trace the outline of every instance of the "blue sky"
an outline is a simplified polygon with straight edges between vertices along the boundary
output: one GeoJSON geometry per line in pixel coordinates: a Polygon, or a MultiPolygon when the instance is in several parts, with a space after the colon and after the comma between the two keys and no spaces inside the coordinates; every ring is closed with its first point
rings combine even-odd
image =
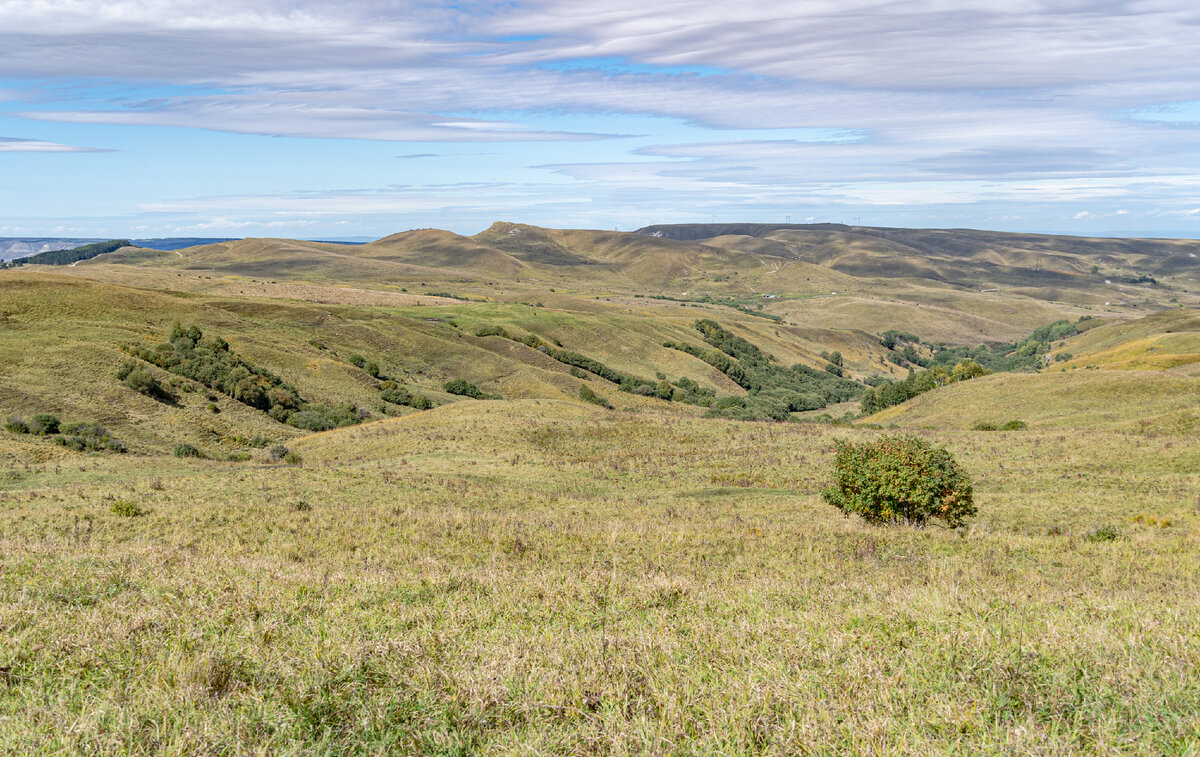
{"type": "Polygon", "coordinates": [[[233,2],[229,0],[0,0],[0,236],[201,236],[372,237],[430,225],[473,234],[499,219],[549,226],[632,229],[649,223],[727,221],[832,221],[895,226],[966,227],[1079,234],[1200,237],[1200,5],[1169,0],[1018,0],[1002,3],[961,0],[744,0],[736,5],[688,1],[462,2],[233,2]]]}

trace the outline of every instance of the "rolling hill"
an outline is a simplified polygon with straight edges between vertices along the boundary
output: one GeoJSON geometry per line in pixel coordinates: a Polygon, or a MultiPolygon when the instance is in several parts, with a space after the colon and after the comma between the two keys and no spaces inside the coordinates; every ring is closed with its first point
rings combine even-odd
{"type": "MultiPolygon", "coordinates": [[[[835,226],[709,225],[649,228],[637,233],[550,229],[500,222],[471,238],[433,229],[406,231],[363,245],[249,238],[170,251],[125,248],[65,267],[32,266],[0,276],[0,312],[11,327],[0,335],[0,354],[9,356],[0,379],[0,412],[25,416],[43,411],[102,422],[135,449],[161,452],[183,442],[221,455],[239,451],[253,437],[291,438],[297,431],[227,398],[211,399],[207,391],[181,392],[174,407],[134,393],[112,378],[128,359],[121,348],[153,346],[173,322],[194,323],[295,386],[300,395],[330,406],[349,402],[370,418],[411,411],[381,401],[378,381],[349,360],[360,354],[436,404],[461,400],[441,388],[450,379],[463,379],[505,399],[552,399],[577,402],[582,379],[546,352],[560,349],[644,381],[695,381],[700,390],[735,399],[748,391],[707,362],[665,344],[706,345],[692,324],[707,318],[761,349],[775,365],[831,368],[824,357],[836,351],[847,378],[863,382],[903,378],[907,369],[879,344],[878,335],[893,328],[950,346],[1017,341],[1044,323],[1085,318],[1091,329],[1054,345],[1048,373],[1032,377],[990,377],[979,384],[932,392],[878,417],[881,423],[972,425],[944,408],[985,407],[987,386],[1036,404],[1057,391],[1053,376],[1066,372],[1061,388],[1107,386],[1131,408],[1137,388],[1108,369],[1172,370],[1174,377],[1147,379],[1146,392],[1178,396],[1197,372],[1197,334],[1192,279],[1198,267],[1185,265],[1196,243],[1134,240],[1083,240],[976,232],[848,228],[835,226]],[[1126,299],[1091,305],[1110,286],[1086,271],[1099,266],[1139,266],[1163,279],[1114,285],[1126,299]],[[1076,370],[1098,369],[1105,378],[1076,378],[1076,370]],[[528,336],[547,346],[540,351],[517,341],[528,336]]],[[[703,409],[617,391],[612,382],[588,381],[603,401],[627,408],[660,407],[690,416],[703,409]]],[[[1014,413],[1031,423],[1057,423],[1053,412],[1017,404],[1014,413]]],[[[1081,405],[1060,422],[1087,416],[1081,405]]],[[[1169,403],[1154,410],[1159,415],[1182,409],[1169,403]]]]}
{"type": "Polygon", "coordinates": [[[499,224],[472,238],[425,228],[358,246],[276,239],[237,240],[167,252],[125,248],[71,265],[0,270],[0,714],[0,752],[150,754],[808,753],[1187,753],[1196,743],[1200,577],[1200,316],[1190,255],[1101,240],[1039,241],[985,233],[739,226],[679,231],[682,238],[499,224]],[[978,512],[963,529],[878,526],[834,510],[822,495],[842,444],[877,441],[892,428],[945,447],[969,478],[978,512]],[[969,354],[1007,373],[971,372],[868,417],[857,417],[866,388],[969,354]],[[1105,284],[1090,266],[1151,265],[1137,256],[1160,260],[1149,281],[1105,284]]]}

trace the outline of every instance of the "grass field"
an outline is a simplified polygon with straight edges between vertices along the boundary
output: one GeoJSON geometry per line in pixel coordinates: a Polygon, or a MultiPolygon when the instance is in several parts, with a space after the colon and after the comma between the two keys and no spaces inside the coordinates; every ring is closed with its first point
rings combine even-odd
{"type": "Polygon", "coordinates": [[[469,753],[1032,753],[1195,754],[1200,718],[1200,447],[1191,436],[1138,437],[1081,431],[936,432],[975,478],[980,514],[968,532],[874,528],[841,516],[818,498],[835,439],[876,433],[802,424],[764,425],[592,410],[568,402],[458,403],[424,413],[295,440],[301,467],[108,457],[23,465],[12,446],[0,488],[0,749],[12,752],[274,754],[469,753]],[[111,511],[117,501],[146,511],[125,518],[111,511]]]}
{"type": "Polygon", "coordinates": [[[364,247],[255,239],[166,253],[126,250],[69,267],[0,271],[0,415],[103,423],[129,452],[77,453],[47,437],[0,429],[0,754],[196,755],[1073,754],[1200,755],[1200,329],[1192,244],[891,230],[769,230],[747,225],[686,230],[676,239],[499,224],[472,239],[434,230],[404,232],[364,247]],[[954,345],[1023,339],[1034,327],[1067,317],[1084,332],[1053,342],[1041,372],[993,374],[947,385],[860,420],[856,400],[791,415],[792,422],[752,423],[705,417],[705,407],[638,395],[555,359],[551,343],[635,376],[690,380],[727,398],[747,394],[727,375],[664,341],[704,345],[694,322],[707,318],[763,349],[775,365],[835,369],[821,353],[840,352],[850,378],[906,375],[878,339],[890,327],[954,345]],[[964,529],[871,526],[824,503],[836,442],[905,432],[945,445],[973,480],[978,513],[964,529]],[[147,396],[117,379],[130,347],[153,348],[177,321],[226,339],[236,354],[277,374],[309,403],[354,403],[366,422],[313,435],[144,360],[138,365],[170,389],[172,398],[147,396]],[[363,359],[437,406],[423,411],[387,403],[363,359]],[[445,390],[457,378],[504,399],[473,401],[445,390]],[[615,407],[606,411],[579,398],[584,386],[615,407]],[[494,332],[538,336],[543,352],[494,332]],[[173,457],[179,444],[194,445],[206,459],[173,457]],[[1022,431],[973,430],[1020,420],[1022,431]]]}

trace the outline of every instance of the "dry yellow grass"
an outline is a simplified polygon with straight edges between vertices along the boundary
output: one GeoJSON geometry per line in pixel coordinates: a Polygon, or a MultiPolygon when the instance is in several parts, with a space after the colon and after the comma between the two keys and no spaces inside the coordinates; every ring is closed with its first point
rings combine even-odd
{"type": "Polygon", "coordinates": [[[980,513],[969,532],[868,528],[819,501],[834,438],[875,433],[798,424],[765,425],[591,410],[572,402],[467,403],[295,441],[301,467],[85,456],[72,465],[9,461],[0,481],[0,750],[22,753],[503,754],[1082,753],[1188,754],[1200,725],[1198,448],[1193,435],[1140,438],[1090,432],[938,433],[976,480],[980,513]],[[118,500],[147,511],[136,518],[113,513],[118,500]],[[1115,542],[1089,537],[1100,525],[1116,529],[1115,542]]]}

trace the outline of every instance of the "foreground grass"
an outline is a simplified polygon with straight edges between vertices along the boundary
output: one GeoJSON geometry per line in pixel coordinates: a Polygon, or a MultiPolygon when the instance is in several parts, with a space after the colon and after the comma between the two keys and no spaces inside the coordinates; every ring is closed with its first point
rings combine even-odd
{"type": "Polygon", "coordinates": [[[299,469],[152,458],[85,457],[29,466],[12,450],[0,479],[0,752],[273,754],[980,753],[1196,754],[1200,724],[1200,445],[1188,436],[1145,437],[1075,431],[937,432],[976,480],[980,513],[969,532],[868,528],[820,503],[834,437],[876,433],[808,425],[743,424],[637,413],[609,413],[545,401],[459,403],[421,414],[310,437],[292,445],[306,460],[299,469]],[[118,499],[149,511],[137,518],[112,513],[118,499]],[[1117,540],[1094,540],[1099,526],[1115,527],[1117,540]]]}

